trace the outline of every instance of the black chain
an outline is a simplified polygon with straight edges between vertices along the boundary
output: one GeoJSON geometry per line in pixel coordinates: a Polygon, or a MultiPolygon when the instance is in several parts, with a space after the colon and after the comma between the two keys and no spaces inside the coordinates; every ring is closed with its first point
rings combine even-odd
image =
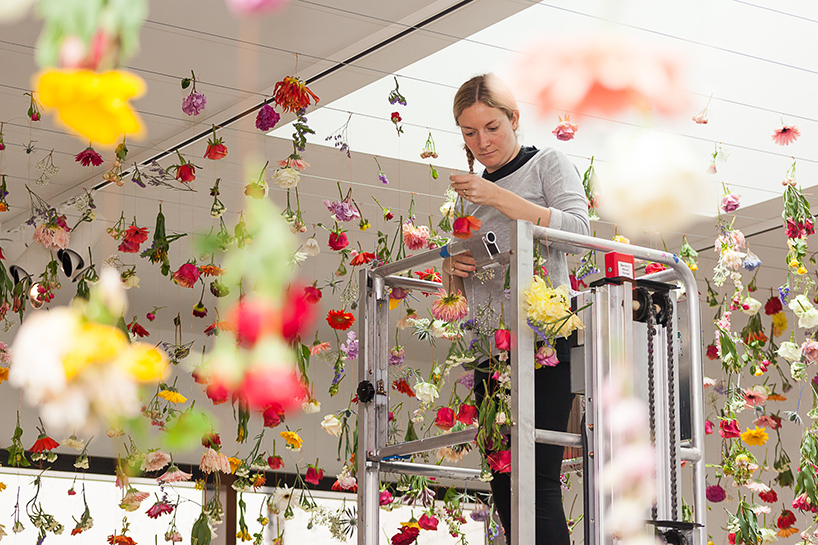
{"type": "Polygon", "coordinates": [[[671,469],[670,474],[671,484],[671,516],[673,521],[677,521],[678,504],[677,493],[677,476],[678,472],[677,461],[676,422],[675,377],[673,325],[673,307],[671,299],[668,295],[664,295],[667,304],[666,317],[667,352],[668,374],[668,395],[669,417],[669,435],[670,459],[671,469]]]}
{"type": "MultiPolygon", "coordinates": [[[[647,322],[647,341],[648,359],[647,366],[649,418],[650,438],[652,445],[655,445],[655,389],[654,366],[654,342],[656,313],[649,293],[643,289],[639,289],[644,296],[648,307],[647,322]]],[[[652,520],[657,521],[657,507],[655,503],[651,506],[651,514],[652,520]]]]}

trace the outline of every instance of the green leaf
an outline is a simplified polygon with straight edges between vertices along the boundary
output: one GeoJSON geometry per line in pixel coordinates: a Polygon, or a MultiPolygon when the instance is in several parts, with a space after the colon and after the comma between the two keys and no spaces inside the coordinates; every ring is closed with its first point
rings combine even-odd
{"type": "Polygon", "coordinates": [[[191,545],[208,545],[211,543],[212,535],[209,527],[207,523],[207,516],[203,511],[193,525],[191,536],[191,545]]]}
{"type": "Polygon", "coordinates": [[[191,79],[189,78],[184,78],[183,80],[182,78],[181,85],[182,89],[186,89],[190,86],[191,82],[191,79]]]}

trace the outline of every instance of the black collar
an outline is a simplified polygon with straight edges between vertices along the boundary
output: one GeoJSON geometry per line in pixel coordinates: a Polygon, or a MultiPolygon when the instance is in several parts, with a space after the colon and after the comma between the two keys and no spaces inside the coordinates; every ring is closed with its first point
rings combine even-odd
{"type": "Polygon", "coordinates": [[[511,174],[520,168],[536,155],[538,151],[536,147],[530,146],[522,146],[516,156],[506,164],[494,172],[490,173],[485,170],[482,175],[483,178],[490,181],[495,182],[511,174]]]}

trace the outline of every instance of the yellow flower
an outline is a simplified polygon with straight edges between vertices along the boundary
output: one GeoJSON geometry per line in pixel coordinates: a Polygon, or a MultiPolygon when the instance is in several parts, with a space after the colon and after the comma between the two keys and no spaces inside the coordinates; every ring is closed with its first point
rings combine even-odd
{"type": "Polygon", "coordinates": [[[742,441],[748,445],[755,446],[763,446],[768,439],[768,435],[765,430],[767,428],[759,428],[756,426],[754,430],[749,429],[741,434],[742,441]]]}
{"type": "Polygon", "coordinates": [[[9,368],[7,367],[0,367],[0,384],[8,379],[9,372],[9,368]]]}
{"type": "Polygon", "coordinates": [[[243,541],[249,541],[253,539],[252,537],[247,530],[243,529],[237,533],[236,536],[237,539],[241,539],[243,541]]]}
{"type": "Polygon", "coordinates": [[[134,74],[122,71],[111,71],[100,73],[87,70],[61,70],[49,69],[35,76],[34,87],[37,91],[41,104],[46,108],[55,108],[60,121],[86,139],[103,144],[113,144],[122,138],[123,134],[139,134],[142,130],[141,121],[129,103],[129,99],[141,97],[145,92],[146,86],[143,80],[134,74]]]}
{"type": "Polygon", "coordinates": [[[797,270],[796,273],[796,274],[801,275],[803,275],[807,273],[807,269],[802,265],[800,265],[797,270]]]}
{"type": "Polygon", "coordinates": [[[616,242],[626,244],[630,244],[630,243],[629,239],[621,235],[615,235],[612,240],[616,242]]]}
{"type": "Polygon", "coordinates": [[[175,390],[170,390],[166,389],[159,392],[158,396],[172,403],[178,404],[179,403],[183,403],[187,401],[187,398],[175,390]]]}
{"type": "Polygon", "coordinates": [[[787,528],[779,529],[776,535],[779,537],[785,538],[798,533],[800,530],[794,527],[791,527],[787,528]]]}
{"type": "Polygon", "coordinates": [[[412,527],[420,529],[419,522],[413,518],[409,520],[411,521],[406,522],[402,522],[400,523],[402,527],[412,527]]]}
{"type": "Polygon", "coordinates": [[[4,491],[7,487],[6,483],[0,482],[0,492],[4,491]]]}
{"type": "Polygon", "coordinates": [[[794,259],[790,261],[789,266],[791,268],[798,268],[800,263],[799,262],[797,259],[794,259]]]}
{"type": "Polygon", "coordinates": [[[787,330],[788,324],[787,317],[783,311],[772,315],[773,333],[773,337],[779,337],[787,330]]]}
{"type": "Polygon", "coordinates": [[[64,357],[62,361],[66,376],[70,380],[88,366],[97,363],[106,363],[115,359],[123,350],[127,349],[127,340],[124,333],[115,327],[89,322],[81,325],[75,330],[75,334],[71,349],[64,357]]]}
{"type": "Polygon", "coordinates": [[[235,472],[241,465],[242,461],[239,459],[235,457],[228,457],[228,460],[230,465],[231,473],[235,473],[235,472]]]}
{"type": "Polygon", "coordinates": [[[195,483],[195,489],[198,490],[205,490],[206,484],[204,480],[197,480],[195,483]]]}
{"type": "Polygon", "coordinates": [[[697,272],[698,267],[696,263],[690,263],[689,266],[690,270],[695,272],[696,270],[697,272]]]}
{"type": "Polygon", "coordinates": [[[279,434],[286,442],[286,448],[287,448],[296,452],[300,451],[303,445],[303,441],[297,433],[290,431],[283,431],[279,434]]]}
{"type": "Polygon", "coordinates": [[[122,352],[117,360],[117,364],[133,377],[136,380],[142,382],[158,382],[167,376],[169,363],[166,355],[163,350],[158,350],[146,343],[132,343],[128,349],[122,352]]]}

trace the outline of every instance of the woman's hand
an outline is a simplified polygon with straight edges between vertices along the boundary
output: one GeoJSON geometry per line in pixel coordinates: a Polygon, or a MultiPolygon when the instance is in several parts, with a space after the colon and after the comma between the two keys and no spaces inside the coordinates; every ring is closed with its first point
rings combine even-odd
{"type": "Polygon", "coordinates": [[[462,198],[472,203],[479,205],[486,205],[496,207],[501,192],[505,190],[475,174],[450,175],[451,186],[462,198]]]}
{"type": "Polygon", "coordinates": [[[444,259],[443,264],[444,272],[449,275],[463,278],[467,278],[471,272],[476,271],[475,261],[470,252],[460,254],[444,259]]]}

